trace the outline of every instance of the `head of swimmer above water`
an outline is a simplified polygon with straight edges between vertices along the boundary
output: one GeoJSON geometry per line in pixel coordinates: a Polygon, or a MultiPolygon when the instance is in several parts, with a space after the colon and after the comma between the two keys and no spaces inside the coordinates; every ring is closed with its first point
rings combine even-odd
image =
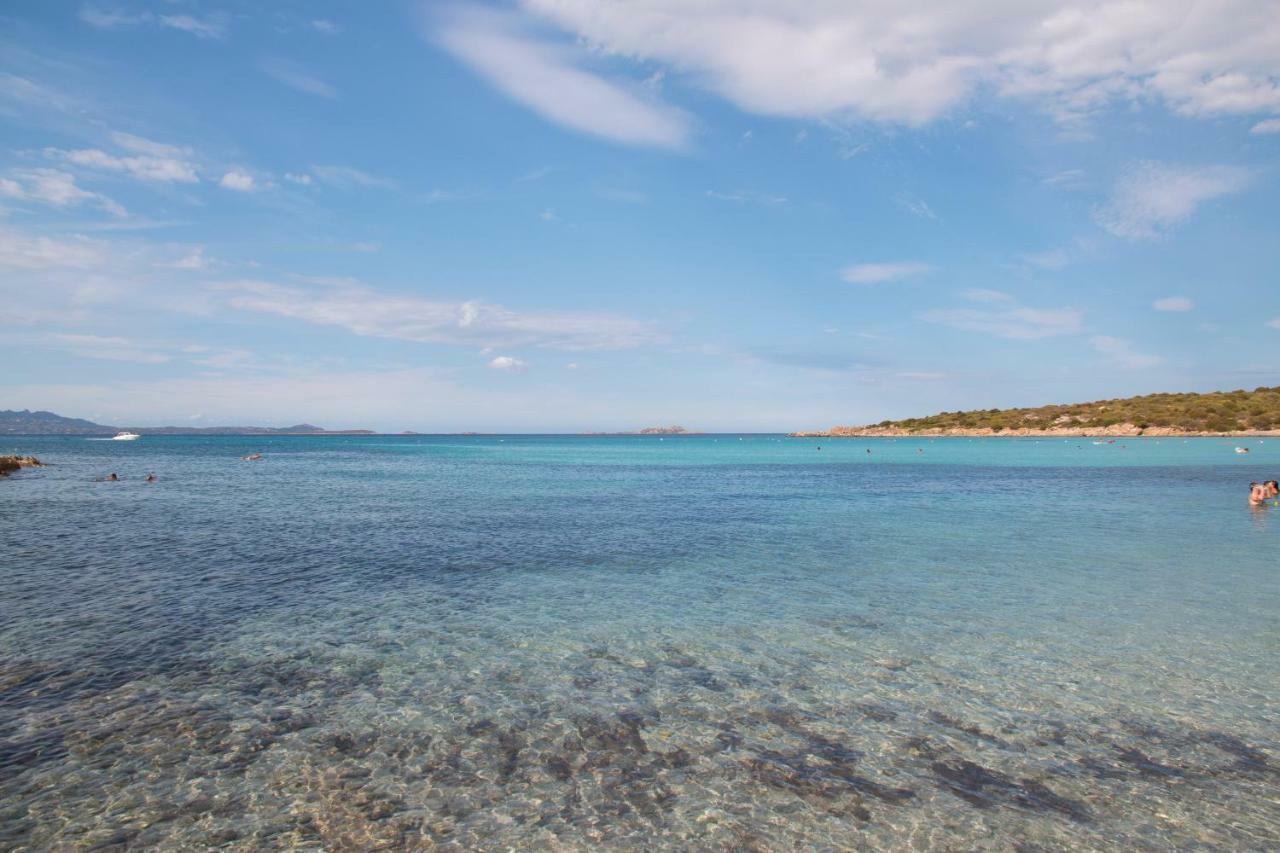
{"type": "Polygon", "coordinates": [[[1263,483],[1250,482],[1250,491],[1248,500],[1251,505],[1260,505],[1268,498],[1267,485],[1263,483]]]}

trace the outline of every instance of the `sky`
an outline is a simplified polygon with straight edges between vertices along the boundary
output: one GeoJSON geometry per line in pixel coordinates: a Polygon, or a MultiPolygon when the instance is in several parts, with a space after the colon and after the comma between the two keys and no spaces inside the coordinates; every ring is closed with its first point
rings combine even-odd
{"type": "Polygon", "coordinates": [[[705,431],[790,431],[949,411],[1280,384],[1280,18],[1273,0],[1066,0],[895,0],[517,0],[513,2],[42,2],[16,0],[0,10],[0,404],[128,425],[316,424],[387,431],[579,432],[674,424],[705,431]]]}

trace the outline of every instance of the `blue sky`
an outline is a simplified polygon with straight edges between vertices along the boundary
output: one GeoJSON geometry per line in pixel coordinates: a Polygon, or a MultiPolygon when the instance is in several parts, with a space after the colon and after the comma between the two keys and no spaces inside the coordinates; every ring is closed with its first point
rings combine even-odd
{"type": "Polygon", "coordinates": [[[0,408],[35,408],[126,424],[315,423],[396,431],[583,431],[678,423],[705,430],[790,430],[970,408],[1064,402],[1166,390],[1204,390],[1280,384],[1280,210],[1276,166],[1280,143],[1280,20],[1270,2],[795,3],[790,0],[531,0],[515,3],[121,3],[15,3],[0,10],[0,297],[0,408]]]}

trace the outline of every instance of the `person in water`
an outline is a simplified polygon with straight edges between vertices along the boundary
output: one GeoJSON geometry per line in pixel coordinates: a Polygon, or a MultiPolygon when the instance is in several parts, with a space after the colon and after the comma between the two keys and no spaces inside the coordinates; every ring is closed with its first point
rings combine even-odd
{"type": "Polygon", "coordinates": [[[118,481],[119,479],[116,473],[112,472],[106,479],[108,481],[118,481]]]}
{"type": "Polygon", "coordinates": [[[1280,482],[1273,480],[1268,480],[1263,483],[1266,493],[1266,498],[1275,498],[1280,495],[1280,482]]]}
{"type": "Polygon", "coordinates": [[[1248,502],[1250,506],[1263,506],[1268,497],[1267,485],[1262,483],[1255,482],[1251,482],[1248,502]]]}
{"type": "Polygon", "coordinates": [[[148,473],[148,475],[144,478],[146,483],[152,483],[156,481],[156,476],[152,473],[148,473]]]}

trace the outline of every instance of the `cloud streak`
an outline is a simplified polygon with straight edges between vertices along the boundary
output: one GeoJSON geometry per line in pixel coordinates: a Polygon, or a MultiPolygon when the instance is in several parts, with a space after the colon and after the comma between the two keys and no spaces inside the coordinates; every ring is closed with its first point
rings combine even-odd
{"type": "Polygon", "coordinates": [[[626,349],[662,341],[666,338],[650,324],[614,314],[579,311],[543,312],[516,312],[495,304],[478,301],[454,302],[430,300],[415,296],[382,294],[356,282],[338,281],[306,289],[259,281],[236,281],[215,286],[232,308],[287,317],[320,325],[340,327],[359,335],[434,344],[461,344],[496,347],[532,346],[572,351],[626,349]]]}
{"type": "Polygon", "coordinates": [[[1031,340],[1078,334],[1083,330],[1083,313],[1073,308],[1040,309],[1023,306],[1007,294],[990,290],[979,289],[966,292],[965,298],[992,307],[980,308],[935,309],[922,315],[923,320],[957,329],[982,333],[1002,338],[1018,340],[1031,340]]]}
{"type": "Polygon", "coordinates": [[[907,279],[920,276],[933,271],[933,266],[919,262],[889,262],[887,263],[867,263],[847,266],[841,270],[840,275],[844,281],[857,284],[874,284],[907,279]]]}
{"type": "Polygon", "coordinates": [[[1094,213],[1095,222],[1113,235],[1130,240],[1156,239],[1191,217],[1198,207],[1209,201],[1244,190],[1250,182],[1250,173],[1243,168],[1221,165],[1186,167],[1144,160],[1129,167],[1117,181],[1107,202],[1094,213]]]}
{"type": "Polygon", "coordinates": [[[689,122],[682,113],[635,87],[612,81],[577,66],[586,57],[567,46],[537,38],[522,28],[520,21],[510,16],[474,9],[449,15],[435,37],[440,45],[479,74],[507,96],[550,121],[579,132],[626,144],[675,149],[685,146],[689,132],[689,122]]]}

